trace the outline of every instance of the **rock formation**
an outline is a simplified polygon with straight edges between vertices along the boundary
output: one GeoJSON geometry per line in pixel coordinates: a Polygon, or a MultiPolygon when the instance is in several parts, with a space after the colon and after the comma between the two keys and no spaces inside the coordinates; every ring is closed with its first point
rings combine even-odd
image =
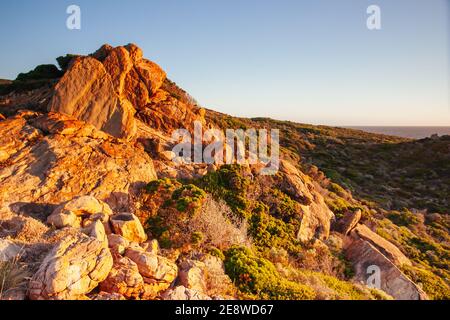
{"type": "MultiPolygon", "coordinates": [[[[193,122],[198,121],[208,128],[233,129],[251,126],[267,129],[269,122],[231,117],[200,108],[196,101],[169,79],[159,65],[144,58],[142,50],[133,44],[116,47],[105,45],[89,56],[70,56],[57,78],[45,79],[41,86],[28,88],[14,82],[0,83],[9,87],[0,98],[0,263],[26,266],[22,284],[16,288],[10,288],[2,299],[83,299],[106,300],[143,299],[190,300],[231,299],[244,295],[251,298],[309,299],[316,296],[322,298],[380,298],[366,287],[369,267],[376,266],[381,270],[381,290],[397,299],[426,299],[427,295],[402,267],[416,268],[418,261],[417,256],[432,256],[433,268],[441,268],[433,246],[425,240],[426,254],[419,248],[415,256],[395,241],[372,231],[377,223],[386,225],[390,215],[366,201],[359,200],[300,155],[300,150],[316,147],[299,139],[298,145],[284,144],[281,149],[280,170],[271,177],[260,175],[263,164],[186,163],[172,149],[175,143],[171,135],[177,129],[193,130],[193,122]],[[348,266],[342,260],[344,253],[356,272],[352,281],[362,282],[361,289],[349,280],[342,286],[329,285],[341,282],[345,275],[334,278],[329,275],[348,266]],[[310,274],[302,268],[317,271],[310,274]]],[[[424,215],[423,221],[433,219],[426,227],[417,223],[421,215],[400,216],[399,225],[417,224],[410,229],[422,234],[434,224],[447,225],[441,215],[424,215]]],[[[283,132],[290,135],[297,135],[300,129],[283,132]]],[[[419,240],[408,234],[407,243],[419,240]]],[[[390,226],[397,234],[400,228],[390,226]]],[[[225,153],[233,153],[228,145],[225,153]]]]}

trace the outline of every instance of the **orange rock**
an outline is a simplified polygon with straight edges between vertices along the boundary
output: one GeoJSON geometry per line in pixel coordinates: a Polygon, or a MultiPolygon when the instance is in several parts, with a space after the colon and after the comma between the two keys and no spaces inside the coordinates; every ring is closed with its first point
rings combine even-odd
{"type": "Polygon", "coordinates": [[[116,95],[111,77],[107,72],[102,63],[95,59],[90,57],[81,57],[76,59],[68,70],[55,87],[55,91],[52,99],[49,104],[48,111],[56,112],[74,116],[76,118],[84,121],[93,125],[97,128],[119,138],[129,138],[134,134],[136,129],[134,121],[134,109],[127,102],[123,101],[116,95]]]}
{"type": "Polygon", "coordinates": [[[68,237],[61,241],[46,257],[35,274],[30,282],[29,293],[30,300],[45,300],[78,299],[91,291],[101,282],[106,279],[113,265],[113,260],[110,252],[101,242],[88,236],[81,236],[77,237],[68,237]]]}
{"type": "Polygon", "coordinates": [[[143,293],[144,289],[144,281],[138,270],[137,265],[127,257],[115,257],[114,264],[112,269],[108,276],[99,286],[100,290],[106,292],[110,293],[114,293],[122,295],[127,298],[137,298],[143,293]]]}

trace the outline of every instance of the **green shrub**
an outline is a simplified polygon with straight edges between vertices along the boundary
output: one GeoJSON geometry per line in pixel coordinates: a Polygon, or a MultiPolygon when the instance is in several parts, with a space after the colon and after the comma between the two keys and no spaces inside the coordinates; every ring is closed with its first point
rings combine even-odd
{"type": "Polygon", "coordinates": [[[234,213],[238,214],[242,217],[249,218],[248,214],[249,202],[246,195],[251,181],[243,175],[242,168],[238,165],[224,165],[218,171],[209,173],[201,179],[195,182],[195,183],[204,190],[210,193],[215,197],[224,200],[234,213]]]}
{"type": "Polygon", "coordinates": [[[295,300],[308,300],[316,298],[314,292],[310,287],[287,280],[281,277],[272,263],[266,259],[255,256],[251,250],[247,248],[237,247],[233,247],[225,253],[225,268],[227,273],[241,291],[245,293],[257,295],[260,299],[295,300]]]}
{"type": "Polygon", "coordinates": [[[61,56],[57,58],[56,59],[59,66],[61,70],[65,72],[68,68],[70,64],[70,63],[74,58],[78,57],[78,55],[70,54],[66,54],[65,56],[61,56]]]}
{"type": "Polygon", "coordinates": [[[42,80],[43,79],[53,79],[58,78],[62,76],[62,72],[54,65],[48,64],[46,65],[40,65],[38,66],[33,70],[27,73],[21,73],[17,76],[16,81],[42,80]]]}
{"type": "Polygon", "coordinates": [[[339,185],[335,183],[330,183],[328,189],[341,197],[344,197],[346,194],[347,193],[344,188],[343,188],[339,185]]]}
{"type": "Polygon", "coordinates": [[[430,271],[420,268],[412,266],[407,266],[402,266],[402,271],[416,283],[421,284],[424,291],[426,292],[430,299],[439,300],[450,300],[450,288],[446,282],[442,279],[430,271]]]}
{"type": "Polygon", "coordinates": [[[208,251],[208,253],[212,256],[214,256],[218,258],[223,261],[225,260],[225,256],[221,250],[215,247],[210,247],[208,251]]]}
{"type": "Polygon", "coordinates": [[[188,185],[184,185],[179,188],[172,193],[172,200],[176,202],[176,206],[177,210],[181,212],[185,212],[189,209],[193,209],[194,211],[199,208],[202,201],[205,198],[206,194],[204,191],[194,185],[190,184],[188,185]]]}
{"type": "Polygon", "coordinates": [[[198,245],[202,243],[204,238],[204,236],[202,232],[196,231],[197,232],[193,232],[191,236],[191,241],[193,245],[198,245]]]}
{"type": "Polygon", "coordinates": [[[407,209],[405,208],[403,211],[399,212],[395,211],[391,213],[387,216],[392,222],[399,226],[403,226],[408,227],[415,224],[419,223],[419,219],[411,212],[407,209]]]}

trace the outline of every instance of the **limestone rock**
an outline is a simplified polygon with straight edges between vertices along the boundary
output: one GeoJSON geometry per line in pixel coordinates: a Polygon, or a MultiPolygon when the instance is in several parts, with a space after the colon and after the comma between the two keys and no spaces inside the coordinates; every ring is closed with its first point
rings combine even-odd
{"type": "Polygon", "coordinates": [[[351,236],[356,239],[362,239],[368,242],[378,249],[384,255],[397,266],[406,265],[410,265],[412,264],[410,260],[393,244],[387,240],[370,230],[369,228],[362,224],[358,224],[352,232],[351,236]]]}
{"type": "Polygon", "coordinates": [[[179,266],[180,270],[179,271],[178,282],[183,286],[189,289],[193,289],[200,292],[205,292],[206,288],[205,275],[205,265],[203,262],[194,260],[186,260],[181,262],[179,266]]]}
{"type": "Polygon", "coordinates": [[[353,262],[355,273],[355,280],[361,281],[365,284],[371,284],[369,277],[378,269],[380,278],[380,289],[384,291],[396,299],[403,300],[422,300],[427,299],[426,294],[399,270],[395,264],[390,261],[387,257],[368,241],[361,239],[353,241],[346,250],[346,258],[353,262]]]}
{"type": "Polygon", "coordinates": [[[126,249],[130,246],[130,242],[128,240],[121,236],[116,234],[111,234],[107,236],[108,240],[108,243],[111,250],[118,253],[118,254],[122,255],[124,254],[126,249]]]}
{"type": "Polygon", "coordinates": [[[30,282],[29,289],[29,299],[36,300],[40,299],[59,300],[63,299],[67,300],[76,299],[88,293],[107,277],[113,265],[113,259],[108,249],[104,247],[102,243],[96,239],[85,236],[78,237],[66,237],[47,255],[30,282]]]}
{"type": "Polygon", "coordinates": [[[47,223],[59,229],[67,227],[71,227],[75,228],[80,227],[81,223],[81,218],[77,216],[77,215],[70,211],[64,211],[62,212],[60,211],[56,213],[51,215],[47,218],[47,223]]]}
{"type": "Polygon", "coordinates": [[[210,300],[212,299],[208,296],[202,293],[195,290],[186,288],[183,286],[178,286],[177,288],[171,289],[168,290],[161,295],[162,300],[175,300],[179,301],[186,300],[210,300]]]}
{"type": "Polygon", "coordinates": [[[91,57],[78,57],[72,64],[56,86],[53,97],[49,104],[48,111],[61,113],[73,116],[78,119],[84,121],[93,125],[97,128],[119,138],[129,138],[135,134],[136,126],[134,119],[134,109],[116,95],[112,79],[101,62],[91,57]]]}
{"type": "Polygon", "coordinates": [[[172,262],[166,258],[145,251],[132,248],[127,248],[125,255],[137,264],[139,271],[144,277],[155,280],[158,282],[162,282],[170,285],[177,276],[177,266],[172,262]]]}
{"type": "Polygon", "coordinates": [[[152,240],[146,242],[140,245],[146,251],[153,254],[158,255],[160,249],[158,241],[156,239],[152,239],[152,240]]]}
{"type": "Polygon", "coordinates": [[[338,222],[337,227],[337,231],[338,231],[344,235],[346,235],[357,226],[362,216],[362,213],[360,209],[359,209],[355,211],[350,211],[346,212],[343,218],[338,222]]]}
{"type": "Polygon", "coordinates": [[[143,242],[147,240],[147,236],[144,230],[140,221],[134,214],[130,213],[121,213],[112,216],[111,221],[112,227],[115,233],[120,235],[130,241],[138,242],[139,243],[143,242]]]}
{"type": "Polygon", "coordinates": [[[103,244],[105,248],[108,248],[108,240],[103,223],[99,220],[95,221],[97,222],[94,222],[87,227],[83,229],[83,232],[87,235],[98,240],[99,241],[103,244]]]}
{"type": "Polygon", "coordinates": [[[317,239],[324,240],[328,238],[330,230],[331,221],[334,215],[325,203],[323,196],[317,191],[310,178],[302,173],[290,163],[281,159],[280,164],[281,188],[288,194],[296,200],[300,202],[302,206],[302,218],[298,234],[299,240],[306,242],[315,238],[317,239]]]}
{"type": "Polygon", "coordinates": [[[68,227],[66,226],[74,227],[78,227],[81,225],[82,219],[87,217],[89,223],[85,222],[82,226],[86,226],[96,220],[100,220],[105,223],[112,212],[109,206],[105,203],[96,199],[96,198],[89,196],[79,196],[57,207],[47,219],[48,223],[58,228],[68,227]]]}
{"type": "Polygon", "coordinates": [[[100,290],[110,293],[114,293],[122,295],[127,298],[137,298],[143,293],[144,287],[144,281],[142,276],[140,275],[136,264],[127,257],[116,257],[114,262],[114,266],[106,279],[100,285],[100,290]]]}

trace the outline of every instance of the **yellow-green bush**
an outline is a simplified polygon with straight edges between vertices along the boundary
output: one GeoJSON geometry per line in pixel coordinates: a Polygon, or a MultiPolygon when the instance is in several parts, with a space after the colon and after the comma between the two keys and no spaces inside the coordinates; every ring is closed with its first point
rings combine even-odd
{"type": "Polygon", "coordinates": [[[225,267],[227,273],[241,291],[245,293],[257,295],[260,299],[295,300],[309,300],[315,298],[314,291],[308,286],[287,280],[281,277],[273,264],[264,258],[258,257],[248,248],[237,247],[233,247],[226,252],[225,267]]]}
{"type": "Polygon", "coordinates": [[[412,266],[406,266],[406,265],[402,267],[402,271],[416,283],[421,285],[423,290],[426,292],[430,299],[441,300],[450,300],[450,288],[448,284],[442,279],[430,271],[420,268],[412,266]]]}

